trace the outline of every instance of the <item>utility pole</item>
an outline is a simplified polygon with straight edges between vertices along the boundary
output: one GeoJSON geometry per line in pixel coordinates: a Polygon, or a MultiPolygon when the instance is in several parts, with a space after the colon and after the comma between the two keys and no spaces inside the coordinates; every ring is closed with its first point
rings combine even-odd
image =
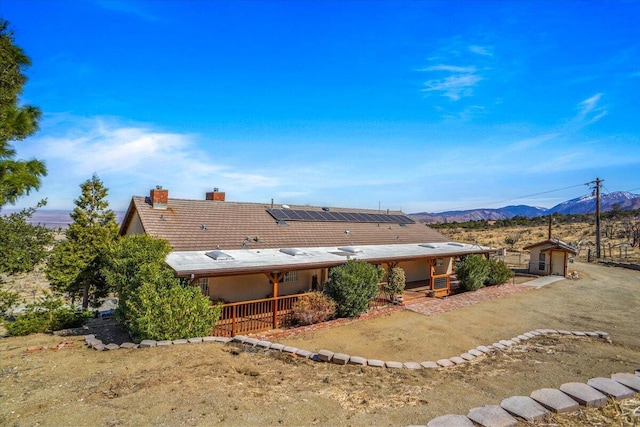
{"type": "Polygon", "coordinates": [[[596,198],[596,259],[601,259],[600,226],[600,189],[601,183],[605,180],[601,180],[597,178],[593,181],[586,184],[589,185],[594,185],[595,194],[596,198]]]}

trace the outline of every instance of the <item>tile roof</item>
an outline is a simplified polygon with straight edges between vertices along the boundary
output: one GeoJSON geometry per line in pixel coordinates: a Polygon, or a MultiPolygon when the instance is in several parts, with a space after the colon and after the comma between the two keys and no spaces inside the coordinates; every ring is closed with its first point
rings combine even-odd
{"type": "MultiPolygon", "coordinates": [[[[448,242],[448,238],[425,225],[417,222],[403,226],[396,224],[344,222],[288,221],[286,226],[278,225],[276,221],[267,211],[272,205],[257,203],[245,203],[225,201],[169,199],[166,209],[154,209],[151,205],[148,197],[134,196],[129,207],[121,228],[121,233],[125,235],[137,211],[145,233],[166,239],[175,251],[192,251],[275,248],[300,247],[336,247],[350,245],[381,245],[448,242]]],[[[381,213],[377,210],[342,208],[331,208],[331,212],[381,213]]],[[[312,210],[321,211],[322,207],[306,206],[290,206],[291,209],[312,210]]],[[[392,211],[388,214],[405,215],[399,211],[392,211]]]]}

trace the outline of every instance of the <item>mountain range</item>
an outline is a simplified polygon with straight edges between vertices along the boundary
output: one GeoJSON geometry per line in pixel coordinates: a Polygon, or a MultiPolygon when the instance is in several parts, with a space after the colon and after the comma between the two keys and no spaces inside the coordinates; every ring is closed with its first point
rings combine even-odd
{"type": "MultiPolygon", "coordinates": [[[[515,216],[535,217],[549,215],[556,213],[565,215],[595,213],[596,203],[596,195],[588,195],[563,202],[551,208],[536,207],[525,205],[515,205],[492,209],[481,209],[450,211],[435,213],[422,212],[409,214],[413,218],[426,223],[461,222],[476,220],[492,220],[509,219],[515,216]]],[[[623,210],[631,210],[640,209],[640,195],[627,192],[613,192],[606,194],[601,194],[600,200],[601,212],[608,212],[616,207],[623,210]]]]}

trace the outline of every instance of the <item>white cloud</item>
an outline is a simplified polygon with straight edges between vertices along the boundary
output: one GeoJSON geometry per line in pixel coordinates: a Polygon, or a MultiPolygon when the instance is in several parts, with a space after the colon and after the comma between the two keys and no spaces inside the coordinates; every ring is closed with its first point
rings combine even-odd
{"type": "Polygon", "coordinates": [[[578,104],[578,119],[584,121],[588,123],[593,123],[599,120],[608,114],[607,109],[603,106],[599,105],[601,99],[603,95],[602,93],[597,93],[591,97],[586,99],[582,101],[578,104]]]}
{"type": "Polygon", "coordinates": [[[471,45],[470,47],[469,45],[469,51],[482,56],[493,56],[493,53],[491,48],[484,46],[475,45],[471,45]]]}
{"type": "Polygon", "coordinates": [[[463,67],[465,66],[458,66],[442,64],[438,65],[431,66],[424,68],[418,70],[421,71],[446,71],[454,73],[475,73],[476,68],[472,66],[463,67]]]}
{"type": "Polygon", "coordinates": [[[442,79],[434,79],[426,81],[422,90],[424,92],[442,92],[442,95],[447,97],[452,100],[456,101],[463,97],[472,95],[472,89],[478,82],[482,80],[482,77],[475,74],[469,73],[467,74],[458,74],[449,76],[442,79]]]}

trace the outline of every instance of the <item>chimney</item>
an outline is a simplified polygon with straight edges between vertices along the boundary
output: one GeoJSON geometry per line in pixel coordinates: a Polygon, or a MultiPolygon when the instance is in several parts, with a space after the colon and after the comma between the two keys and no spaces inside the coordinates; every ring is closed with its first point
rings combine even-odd
{"type": "Polygon", "coordinates": [[[151,204],[154,209],[167,209],[168,201],[168,190],[164,189],[158,184],[155,189],[151,189],[150,194],[150,198],[151,204]]]}
{"type": "Polygon", "coordinates": [[[207,192],[206,195],[206,200],[217,201],[225,201],[225,192],[220,192],[219,193],[218,188],[214,188],[212,192],[207,192]]]}

